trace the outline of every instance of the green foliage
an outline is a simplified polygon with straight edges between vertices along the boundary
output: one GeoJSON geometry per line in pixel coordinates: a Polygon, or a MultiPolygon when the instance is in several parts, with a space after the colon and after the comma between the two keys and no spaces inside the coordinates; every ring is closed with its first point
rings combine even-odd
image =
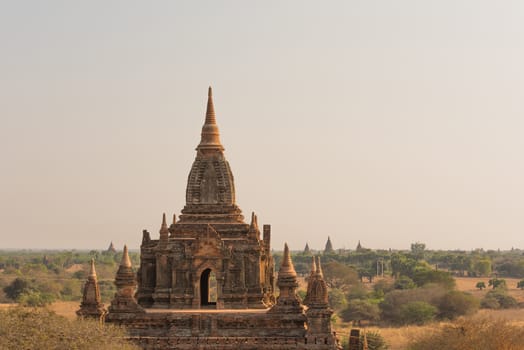
{"type": "Polygon", "coordinates": [[[341,309],[345,307],[347,304],[347,302],[343,291],[339,289],[329,289],[328,292],[328,298],[330,307],[336,311],[341,309]]]}
{"type": "Polygon", "coordinates": [[[474,262],[473,265],[473,272],[478,276],[488,276],[491,274],[492,270],[492,264],[490,259],[488,258],[483,258],[485,259],[480,259],[474,262]]]}
{"type": "Polygon", "coordinates": [[[488,281],[488,285],[492,287],[494,289],[498,288],[501,289],[506,289],[507,287],[506,282],[504,279],[500,279],[496,278],[495,279],[491,279],[488,281]]]}
{"type": "Polygon", "coordinates": [[[521,288],[519,289],[524,290],[524,279],[523,279],[517,283],[517,288],[521,288]]]}
{"type": "Polygon", "coordinates": [[[51,294],[33,290],[23,293],[17,298],[17,302],[22,306],[37,307],[42,307],[50,304],[55,301],[55,297],[51,294]]]}
{"type": "Polygon", "coordinates": [[[417,286],[412,279],[406,276],[401,276],[395,280],[394,285],[394,289],[403,290],[416,288],[417,286]]]}
{"type": "Polygon", "coordinates": [[[360,299],[366,299],[368,296],[368,290],[361,284],[363,283],[358,283],[350,287],[346,297],[347,300],[360,299]]]}
{"type": "Polygon", "coordinates": [[[416,260],[420,260],[424,259],[424,257],[426,246],[424,243],[417,242],[411,244],[411,251],[412,255],[416,260]]]}
{"type": "Polygon", "coordinates": [[[479,281],[478,283],[477,281],[476,288],[477,288],[482,291],[482,290],[486,288],[486,286],[485,282],[481,281],[479,281]]]}
{"type": "Polygon", "coordinates": [[[12,284],[10,284],[3,289],[7,297],[13,300],[17,300],[21,294],[31,292],[33,289],[32,285],[30,281],[24,278],[17,278],[10,283],[12,284]]]}
{"type": "Polygon", "coordinates": [[[422,301],[413,301],[401,306],[400,311],[400,323],[405,324],[416,324],[420,325],[428,322],[434,319],[437,313],[438,309],[434,306],[426,302],[422,301]]]}
{"type": "Polygon", "coordinates": [[[392,274],[397,277],[402,276],[408,276],[408,277],[412,276],[414,272],[417,265],[417,261],[412,258],[400,253],[396,253],[391,256],[391,264],[392,274]]]}
{"type": "Polygon", "coordinates": [[[373,287],[373,291],[374,297],[378,299],[382,299],[386,293],[392,291],[394,288],[394,284],[389,281],[385,279],[383,279],[376,282],[373,287]]]}
{"type": "Polygon", "coordinates": [[[490,291],[489,291],[481,301],[481,307],[489,309],[504,309],[517,308],[518,306],[516,299],[511,296],[503,289],[495,289],[490,291]]]}
{"type": "Polygon", "coordinates": [[[86,320],[68,320],[45,309],[32,309],[19,307],[0,312],[0,349],[65,349],[88,350],[92,349],[105,350],[113,349],[134,350],[140,349],[124,340],[125,333],[119,328],[108,325],[101,325],[98,321],[86,320]]]}
{"type": "Polygon", "coordinates": [[[408,347],[409,350],[429,350],[433,349],[460,350],[483,350],[522,349],[522,339],[524,339],[524,328],[514,325],[507,321],[499,319],[495,320],[484,318],[462,318],[452,324],[437,329],[433,332],[426,332],[410,343],[408,347]]]}
{"type": "MultiPolygon", "coordinates": [[[[420,288],[403,290],[395,290],[386,294],[384,300],[379,304],[382,316],[382,320],[395,324],[401,324],[405,323],[405,316],[402,312],[402,307],[411,302],[423,302],[431,305],[436,309],[443,297],[448,292],[444,287],[433,285],[435,286],[428,286],[420,288]]],[[[412,310],[407,310],[404,312],[408,312],[412,310]]]]}
{"type": "Polygon", "coordinates": [[[478,310],[480,304],[477,298],[473,297],[471,294],[459,291],[453,290],[444,295],[441,299],[438,306],[439,312],[439,318],[444,319],[454,319],[460,316],[466,315],[470,315],[474,313],[478,310]]]}
{"type": "MultiPolygon", "coordinates": [[[[367,331],[365,333],[368,345],[368,350],[386,350],[389,348],[385,340],[382,336],[378,331],[367,331]]],[[[360,336],[360,350],[363,350],[364,332],[362,332],[360,336]]]]}
{"type": "Polygon", "coordinates": [[[358,273],[355,269],[342,263],[335,261],[331,261],[322,265],[324,275],[324,279],[330,288],[342,289],[344,290],[349,288],[349,286],[354,285],[359,283],[358,273]]]}
{"type": "Polygon", "coordinates": [[[415,272],[413,276],[413,280],[418,287],[423,286],[432,283],[441,285],[447,289],[453,289],[455,286],[455,280],[449,272],[436,270],[432,270],[420,269],[415,272]]]}
{"type": "Polygon", "coordinates": [[[375,322],[379,320],[380,316],[380,311],[377,305],[372,303],[367,300],[354,299],[349,301],[347,306],[340,314],[342,319],[347,322],[353,321],[354,322],[360,323],[360,321],[368,321],[375,322]]]}

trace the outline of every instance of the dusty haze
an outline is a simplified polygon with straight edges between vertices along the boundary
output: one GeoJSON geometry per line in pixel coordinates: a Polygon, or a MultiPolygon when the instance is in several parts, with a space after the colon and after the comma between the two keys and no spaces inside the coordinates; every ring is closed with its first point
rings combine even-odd
{"type": "Polygon", "coordinates": [[[329,234],[336,248],[355,248],[359,239],[366,248],[408,248],[411,242],[424,241],[429,249],[524,248],[524,20],[523,1],[410,1],[265,1],[254,4],[243,1],[132,2],[126,1],[54,2],[16,1],[0,3],[0,219],[2,234],[0,248],[106,248],[111,240],[118,246],[139,247],[143,227],[158,235],[162,212],[179,213],[184,204],[186,182],[204,118],[207,86],[212,84],[221,139],[236,179],[237,201],[247,218],[254,209],[261,223],[273,224],[273,247],[280,250],[286,240],[293,250],[302,249],[307,241],[312,248],[322,248],[329,234]]]}

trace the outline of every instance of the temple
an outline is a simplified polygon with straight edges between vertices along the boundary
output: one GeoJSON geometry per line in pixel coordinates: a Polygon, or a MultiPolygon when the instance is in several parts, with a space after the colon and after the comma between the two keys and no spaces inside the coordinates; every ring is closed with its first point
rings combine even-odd
{"type": "Polygon", "coordinates": [[[163,213],[158,238],[153,240],[149,231],[144,229],[140,251],[140,264],[136,275],[133,271],[126,247],[116,277],[117,291],[106,316],[106,321],[125,326],[133,340],[145,349],[341,349],[338,341],[331,329],[330,317],[332,312],[327,303],[327,291],[319,265],[310,281],[315,284],[306,298],[312,302],[309,308],[305,307],[296,292],[298,284],[289,249],[286,244],[282,262],[276,280],[274,262],[271,253],[271,226],[266,224],[260,231],[257,215],[252,213],[249,224],[245,222],[241,210],[236,204],[234,178],[229,164],[225,158],[216,118],[211,88],[209,88],[206,115],[195,157],[188,178],[186,192],[186,203],[179,216],[174,215],[169,226],[163,213]],[[280,294],[275,298],[276,286],[280,294]]]}

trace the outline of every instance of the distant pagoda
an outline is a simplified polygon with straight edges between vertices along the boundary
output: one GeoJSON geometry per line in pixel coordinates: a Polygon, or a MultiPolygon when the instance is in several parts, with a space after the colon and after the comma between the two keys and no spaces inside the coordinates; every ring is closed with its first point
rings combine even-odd
{"type": "Polygon", "coordinates": [[[113,242],[111,241],[110,245],[106,251],[106,252],[111,253],[116,253],[117,251],[115,247],[114,246],[113,242]]]}
{"type": "Polygon", "coordinates": [[[328,237],[325,247],[324,252],[325,253],[333,253],[334,251],[332,243],[329,236],[328,237]]]}

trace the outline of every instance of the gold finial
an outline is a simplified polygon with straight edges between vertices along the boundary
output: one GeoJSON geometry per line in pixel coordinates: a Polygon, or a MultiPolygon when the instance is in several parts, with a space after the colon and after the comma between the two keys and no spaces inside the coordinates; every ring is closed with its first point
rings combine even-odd
{"type": "Polygon", "coordinates": [[[216,124],[216,120],[214,106],[212,96],[212,88],[213,87],[209,86],[208,91],[208,98],[206,114],[205,124],[216,124]]]}
{"type": "Polygon", "coordinates": [[[223,151],[224,147],[221,145],[219,131],[216,121],[214,106],[212,95],[212,90],[211,85],[208,90],[208,97],[206,113],[205,120],[204,124],[202,128],[200,145],[198,145],[197,150],[208,150],[217,151],[215,150],[223,151]]]}
{"type": "Polygon", "coordinates": [[[279,276],[296,276],[296,272],[293,265],[291,258],[289,249],[287,243],[285,243],[284,252],[281,265],[279,272],[279,276]]]}
{"type": "Polygon", "coordinates": [[[166,229],[167,229],[166,215],[164,212],[163,214],[161,227],[161,231],[165,230],[166,229]]]}
{"type": "Polygon", "coordinates": [[[90,268],[89,277],[92,278],[96,279],[97,277],[95,268],[94,259],[92,258],[90,262],[90,268]]]}
{"type": "Polygon", "coordinates": [[[321,261],[320,256],[317,256],[316,269],[317,274],[321,276],[322,278],[323,276],[323,272],[321,266],[321,261]]]}
{"type": "Polygon", "coordinates": [[[313,255],[312,257],[311,272],[310,270],[311,275],[315,275],[317,271],[316,264],[316,259],[313,255]]]}
{"type": "Polygon", "coordinates": [[[132,265],[128,254],[128,250],[127,245],[124,245],[123,255],[122,258],[120,266],[127,267],[132,267],[132,265]]]}

